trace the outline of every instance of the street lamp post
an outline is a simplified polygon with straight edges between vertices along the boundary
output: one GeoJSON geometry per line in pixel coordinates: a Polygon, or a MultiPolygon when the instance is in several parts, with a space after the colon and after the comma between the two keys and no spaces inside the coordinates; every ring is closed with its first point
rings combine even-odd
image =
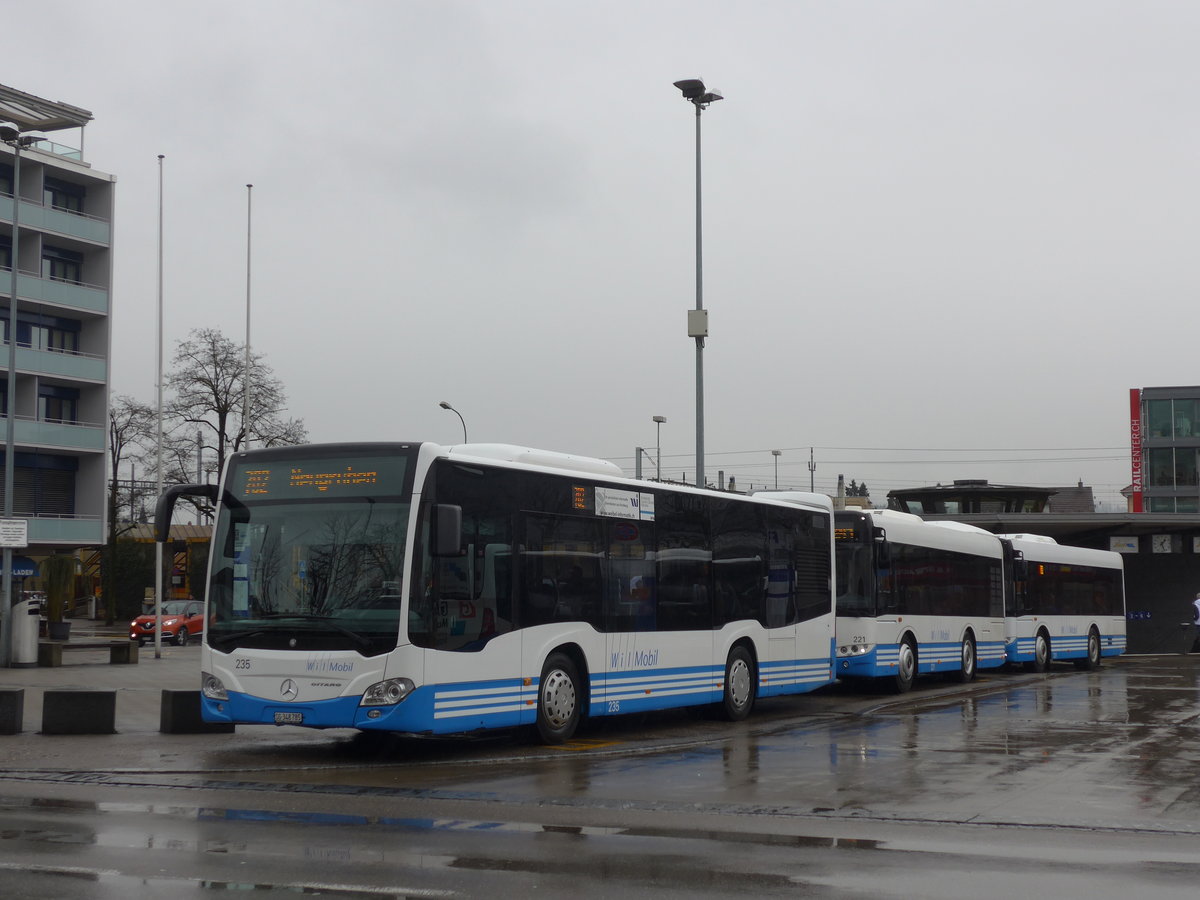
{"type": "Polygon", "coordinates": [[[685,100],[694,104],[696,112],[696,148],[695,152],[696,198],[696,307],[688,313],[688,336],[696,340],[696,483],[698,487],[705,487],[704,448],[703,350],[705,338],[708,334],[707,312],[703,307],[702,272],[701,157],[701,111],[711,103],[723,99],[722,94],[715,90],[707,90],[702,79],[683,79],[674,83],[681,91],[685,100]]]}
{"type": "Polygon", "coordinates": [[[777,449],[771,451],[774,458],[774,470],[775,490],[779,489],[778,469],[779,459],[782,451],[777,449]]]}
{"type": "Polygon", "coordinates": [[[464,444],[468,442],[465,421],[460,412],[456,409],[447,401],[442,401],[438,404],[442,408],[454,412],[459,418],[463,428],[464,444]]]}
{"type": "Polygon", "coordinates": [[[656,415],[651,418],[656,424],[656,479],[661,481],[661,425],[667,421],[666,418],[660,415],[656,415]]]}
{"type": "MultiPolygon", "coordinates": [[[[12,519],[14,513],[16,360],[17,332],[20,181],[21,150],[46,137],[42,133],[22,130],[16,123],[0,121],[0,140],[12,147],[14,152],[12,191],[12,232],[10,248],[10,294],[8,316],[8,357],[7,364],[5,450],[3,518],[12,519]]],[[[5,545],[2,554],[3,575],[0,579],[0,605],[0,666],[5,667],[11,665],[12,633],[12,546],[5,545]]]]}

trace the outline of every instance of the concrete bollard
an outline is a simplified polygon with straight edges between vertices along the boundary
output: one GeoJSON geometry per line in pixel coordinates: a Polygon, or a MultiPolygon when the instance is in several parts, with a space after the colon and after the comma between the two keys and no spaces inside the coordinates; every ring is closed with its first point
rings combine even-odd
{"type": "Polygon", "coordinates": [[[132,641],[115,641],[109,643],[110,657],[110,664],[136,664],[138,661],[138,646],[136,642],[132,641]]]}
{"type": "Polygon", "coordinates": [[[38,666],[43,667],[58,667],[62,665],[62,646],[61,642],[41,641],[38,644],[38,666]]]}
{"type": "Polygon", "coordinates": [[[43,701],[42,734],[60,735],[75,734],[115,734],[115,691],[56,690],[44,692],[43,701]]]}
{"type": "Polygon", "coordinates": [[[20,733],[23,725],[24,689],[5,689],[0,691],[0,735],[10,735],[20,733]]]}
{"type": "Polygon", "coordinates": [[[203,720],[201,713],[200,692],[196,690],[173,690],[163,689],[161,695],[160,732],[177,734],[218,733],[233,733],[236,727],[231,723],[210,723],[203,720]]]}

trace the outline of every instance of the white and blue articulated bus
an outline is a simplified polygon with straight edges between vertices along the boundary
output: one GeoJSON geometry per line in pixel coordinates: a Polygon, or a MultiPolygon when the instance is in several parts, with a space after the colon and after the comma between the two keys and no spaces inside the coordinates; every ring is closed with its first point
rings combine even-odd
{"type": "Polygon", "coordinates": [[[929,523],[912,514],[889,510],[839,510],[835,516],[836,576],[836,675],[841,678],[888,679],[898,692],[908,692],[918,674],[948,673],[966,683],[974,679],[979,668],[999,667],[1005,663],[1004,558],[1002,543],[993,535],[972,526],[949,522],[929,523]]]}
{"type": "Polygon", "coordinates": [[[428,443],[354,443],[263,449],[233,454],[218,489],[200,485],[172,487],[160,500],[160,535],[177,497],[197,493],[216,503],[201,654],[203,717],[212,722],[358,728],[420,734],[445,734],[532,725],[546,743],[569,740],[582,718],[711,703],[734,721],[749,715],[757,697],[810,691],[833,681],[833,515],[830,499],[817,495],[775,500],[627,479],[608,461],[501,445],[440,446],[428,443]]]}
{"type": "Polygon", "coordinates": [[[1118,656],[1126,650],[1126,620],[1123,581],[1123,559],[1120,553],[1060,545],[1051,537],[1027,534],[999,535],[1006,549],[1011,584],[1006,603],[1007,660],[1033,671],[1044,672],[1051,661],[1070,660],[1079,668],[1095,669],[1104,657],[1118,656]]]}

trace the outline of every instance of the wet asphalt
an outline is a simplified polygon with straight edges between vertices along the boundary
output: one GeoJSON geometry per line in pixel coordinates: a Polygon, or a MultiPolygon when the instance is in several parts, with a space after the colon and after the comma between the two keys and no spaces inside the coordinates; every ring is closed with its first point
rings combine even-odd
{"type": "Polygon", "coordinates": [[[1200,881],[1200,657],[1124,657],[1088,673],[1060,664],[1046,675],[989,672],[968,687],[928,678],[904,698],[836,686],[811,695],[762,701],[749,721],[730,725],[694,711],[596,720],[564,747],[544,748],[516,732],[477,739],[426,741],[290,728],[240,727],[231,735],[160,734],[160,691],[197,689],[199,647],[167,647],[158,659],[148,646],[135,666],[109,665],[106,651],[73,651],[61,669],[0,669],[0,686],[25,690],[25,730],[0,739],[0,871],[10,869],[5,897],[202,896],[252,886],[261,897],[320,892],[323,896],[754,896],[907,897],[1008,897],[1014,895],[1191,897],[1200,881]],[[115,690],[117,735],[59,736],[38,734],[42,692],[49,689],[115,690]],[[29,858],[41,859],[44,870],[26,871],[29,858]]]}

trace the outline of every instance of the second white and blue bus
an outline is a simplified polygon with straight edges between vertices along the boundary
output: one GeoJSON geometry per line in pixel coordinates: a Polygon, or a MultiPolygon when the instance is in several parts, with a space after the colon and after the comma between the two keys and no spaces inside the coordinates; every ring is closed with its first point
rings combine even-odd
{"type": "Polygon", "coordinates": [[[997,537],[979,529],[950,522],[929,523],[912,514],[889,510],[848,510],[835,513],[835,535],[837,576],[836,673],[842,679],[887,679],[899,693],[910,690],[918,674],[946,673],[966,683],[974,679],[978,669],[1000,667],[1006,662],[1004,551],[997,537]]]}

